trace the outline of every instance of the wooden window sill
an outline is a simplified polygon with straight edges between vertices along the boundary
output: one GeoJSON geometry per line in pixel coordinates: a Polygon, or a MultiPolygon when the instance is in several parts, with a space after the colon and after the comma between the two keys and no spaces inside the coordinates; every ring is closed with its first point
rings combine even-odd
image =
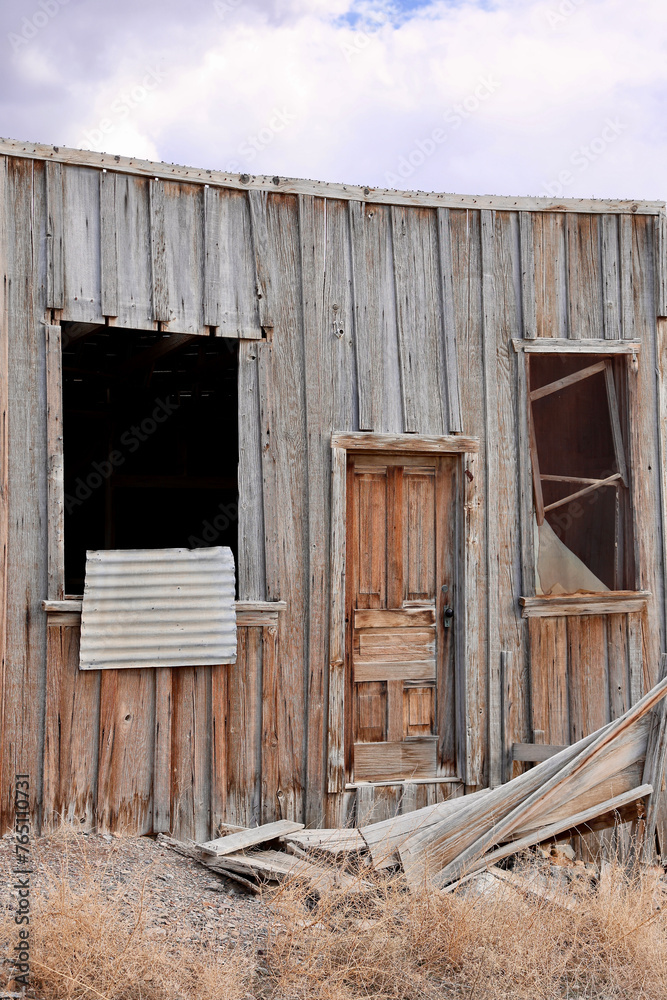
{"type": "Polygon", "coordinates": [[[558,617],[576,615],[596,615],[628,613],[642,611],[652,593],[644,591],[611,591],[602,593],[525,597],[519,597],[523,618],[538,617],[558,617]]]}

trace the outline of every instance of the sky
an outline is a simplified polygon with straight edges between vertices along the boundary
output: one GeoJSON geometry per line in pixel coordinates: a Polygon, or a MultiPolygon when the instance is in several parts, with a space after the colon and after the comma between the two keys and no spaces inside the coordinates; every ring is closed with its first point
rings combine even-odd
{"type": "Polygon", "coordinates": [[[663,0],[450,0],[134,0],[0,0],[0,136],[242,173],[288,176],[389,188],[457,193],[667,200],[667,3],[663,0]]]}

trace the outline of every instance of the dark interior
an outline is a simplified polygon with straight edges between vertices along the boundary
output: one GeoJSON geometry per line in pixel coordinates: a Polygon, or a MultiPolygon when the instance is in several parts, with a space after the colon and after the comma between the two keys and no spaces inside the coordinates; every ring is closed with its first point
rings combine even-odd
{"type": "Polygon", "coordinates": [[[237,556],[237,466],[238,460],[237,385],[238,343],[226,338],[181,335],[63,324],[63,377],[66,593],[73,595],[83,594],[86,549],[229,546],[237,556]]]}
{"type": "MultiPolygon", "coordinates": [[[[532,402],[540,473],[603,479],[618,471],[611,426],[611,421],[604,373],[600,372],[532,402]]],[[[564,544],[579,557],[592,572],[612,590],[634,589],[634,571],[632,553],[632,522],[629,489],[620,482],[597,490],[545,514],[546,519],[564,544]]],[[[530,388],[534,390],[604,360],[598,355],[545,355],[530,357],[530,388]]],[[[624,358],[614,361],[614,378],[626,463],[628,470],[627,412],[624,358]]],[[[574,493],[585,484],[541,482],[545,506],[574,493]]]]}

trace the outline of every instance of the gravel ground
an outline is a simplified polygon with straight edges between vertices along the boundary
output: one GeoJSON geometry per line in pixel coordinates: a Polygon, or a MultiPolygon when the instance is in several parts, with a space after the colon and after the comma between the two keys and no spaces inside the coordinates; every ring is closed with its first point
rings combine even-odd
{"type": "MultiPolygon", "coordinates": [[[[173,935],[185,944],[207,942],[207,946],[228,948],[230,944],[239,946],[250,955],[262,955],[265,948],[269,924],[277,926],[267,905],[234,883],[205,869],[193,861],[179,855],[149,837],[133,837],[72,833],[35,838],[32,843],[33,871],[31,878],[31,895],[33,910],[39,901],[40,894],[50,894],[63,874],[76,889],[86,877],[106,894],[115,894],[134,909],[140,901],[142,892],[147,934],[156,938],[173,935]]],[[[5,918],[16,906],[16,895],[11,890],[15,865],[13,837],[9,834],[0,841],[0,918],[5,918]]]]}

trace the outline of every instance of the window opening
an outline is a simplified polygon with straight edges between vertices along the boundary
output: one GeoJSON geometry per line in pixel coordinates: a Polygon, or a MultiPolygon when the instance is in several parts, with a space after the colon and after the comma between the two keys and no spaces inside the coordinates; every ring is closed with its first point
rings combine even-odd
{"type": "Polygon", "coordinates": [[[204,337],[63,324],[63,420],[65,500],[65,589],[69,595],[83,594],[86,550],[109,549],[229,546],[237,557],[237,469],[238,457],[237,386],[238,342],[225,338],[204,337]]]}
{"type": "Polygon", "coordinates": [[[634,569],[632,558],[632,516],[626,458],[627,408],[625,401],[625,369],[622,358],[563,354],[527,357],[529,377],[529,427],[536,518],[537,592],[547,594],[633,589],[634,569]]]}

